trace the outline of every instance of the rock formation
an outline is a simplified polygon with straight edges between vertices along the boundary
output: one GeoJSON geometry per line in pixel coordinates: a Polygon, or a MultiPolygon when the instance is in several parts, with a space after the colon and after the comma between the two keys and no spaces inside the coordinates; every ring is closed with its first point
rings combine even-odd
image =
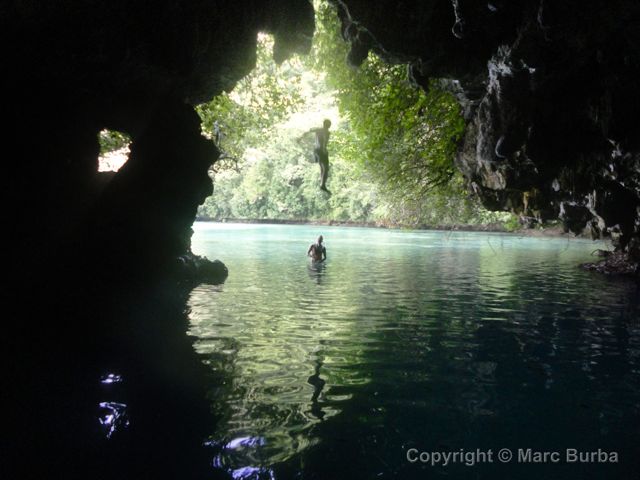
{"type": "MultiPolygon", "coordinates": [[[[9,214],[4,218],[8,244],[5,275],[10,284],[2,338],[4,394],[10,404],[1,463],[34,478],[86,478],[104,473],[105,478],[197,478],[193,471],[197,462],[208,479],[207,457],[199,451],[205,425],[189,425],[191,399],[201,398],[200,372],[189,378],[183,373],[203,368],[186,336],[185,298],[171,299],[178,289],[153,285],[152,276],[138,276],[135,289],[119,284],[119,294],[93,285],[99,273],[117,281],[133,272],[166,267],[165,271],[186,270],[188,283],[225,277],[225,267],[190,255],[190,233],[197,206],[212,190],[206,171],[219,155],[215,144],[203,137],[193,106],[229,89],[255,66],[256,34],[261,31],[275,34],[274,58],[280,62],[293,52],[308,52],[314,28],[313,8],[308,0],[85,0],[41,1],[17,0],[0,5],[4,153],[4,184],[9,214]],[[95,408],[103,393],[96,381],[115,357],[121,364],[137,409],[131,432],[133,449],[95,442],[95,408]],[[125,132],[133,139],[129,162],[115,175],[98,174],[98,132],[105,128],[125,132]],[[174,366],[169,375],[155,360],[164,357],[174,366]],[[193,441],[192,456],[178,450],[193,441]]],[[[411,79],[426,87],[428,78],[438,78],[458,96],[469,124],[456,163],[487,207],[511,210],[533,219],[560,218],[575,232],[588,225],[595,235],[612,235],[620,252],[608,256],[624,266],[640,249],[640,97],[640,3],[636,0],[450,0],[332,0],[340,11],[345,37],[352,45],[349,61],[358,65],[372,49],[387,61],[409,63],[411,79]]]]}
{"type": "Polygon", "coordinates": [[[59,257],[61,247],[90,256],[111,257],[102,264],[125,263],[135,258],[148,265],[172,264],[177,256],[188,252],[190,231],[197,207],[212,190],[207,171],[219,154],[214,144],[201,136],[199,120],[192,107],[232,87],[255,66],[257,32],[273,33],[275,39],[274,58],[280,62],[295,52],[308,52],[315,27],[312,4],[299,0],[251,0],[195,1],[165,0],[146,2],[73,0],[54,4],[23,1],[12,2],[2,8],[4,109],[8,158],[8,195],[13,202],[10,220],[11,229],[19,234],[21,247],[30,253],[16,260],[15,271],[27,270],[59,257]],[[133,139],[132,152],[126,166],[115,177],[98,174],[98,132],[105,128],[125,132],[133,139]]]}
{"type": "MultiPolygon", "coordinates": [[[[4,132],[13,153],[8,160],[9,196],[14,202],[10,223],[37,262],[54,255],[67,238],[86,234],[86,244],[96,245],[96,238],[119,245],[120,253],[138,251],[140,243],[151,240],[150,261],[171,260],[188,249],[189,228],[197,204],[208,191],[205,167],[216,159],[216,148],[200,137],[192,106],[230,88],[254,67],[257,31],[273,32],[275,38],[274,57],[280,62],[293,52],[308,51],[314,28],[312,5],[305,0],[180,1],[137,2],[72,0],[61,5],[18,1],[2,9],[5,115],[9,128],[4,132]],[[134,151],[128,164],[107,189],[97,170],[97,134],[103,127],[126,132],[134,139],[134,151]],[[85,220],[100,211],[98,224],[85,220]]],[[[486,1],[447,0],[334,0],[342,20],[344,37],[352,44],[349,61],[358,65],[371,49],[389,62],[408,62],[411,79],[425,87],[429,78],[440,78],[459,98],[469,124],[456,161],[474,191],[488,208],[512,210],[531,222],[560,217],[574,233],[588,227],[594,236],[611,235],[618,249],[636,254],[640,227],[640,128],[635,116],[640,109],[640,93],[636,85],[640,70],[640,4],[632,0],[569,0],[560,3],[543,0],[486,1]]]]}
{"type": "Polygon", "coordinates": [[[617,250],[628,252],[635,261],[640,260],[640,125],[636,119],[640,109],[640,90],[636,87],[640,72],[640,3],[630,0],[607,2],[596,0],[552,2],[545,0],[517,0],[513,1],[431,0],[396,1],[332,0],[339,10],[345,39],[351,42],[350,62],[359,64],[371,49],[388,62],[408,63],[412,80],[427,88],[429,78],[440,78],[460,99],[469,125],[455,162],[486,207],[496,210],[512,210],[530,223],[560,218],[567,229],[577,233],[588,227],[594,237],[611,236],[617,250]]]}

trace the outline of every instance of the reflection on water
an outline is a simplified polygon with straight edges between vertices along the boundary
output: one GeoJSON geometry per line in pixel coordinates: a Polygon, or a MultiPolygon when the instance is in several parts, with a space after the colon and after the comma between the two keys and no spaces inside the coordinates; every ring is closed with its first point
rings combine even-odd
{"type": "MultiPolygon", "coordinates": [[[[110,440],[117,431],[125,430],[129,425],[130,420],[127,411],[127,404],[115,401],[103,401],[99,403],[99,414],[98,419],[105,437],[110,440]]],[[[119,393],[112,388],[123,381],[122,376],[114,373],[109,373],[104,375],[100,379],[100,383],[104,388],[104,394],[111,397],[119,393]]]]}
{"type": "Polygon", "coordinates": [[[316,284],[320,285],[323,277],[325,273],[327,263],[323,261],[324,262],[317,262],[309,259],[308,264],[308,269],[310,278],[314,280],[316,284]]]}
{"type": "Polygon", "coordinates": [[[118,430],[128,427],[129,423],[126,410],[128,405],[116,402],[100,402],[99,406],[101,411],[101,414],[99,418],[100,423],[103,428],[106,438],[111,438],[114,433],[118,430]]]}
{"type": "Polygon", "coordinates": [[[364,229],[199,224],[194,237],[194,252],[223,259],[231,272],[225,285],[196,287],[189,299],[191,334],[197,337],[195,348],[212,371],[211,403],[220,420],[210,435],[215,467],[237,478],[420,478],[433,477],[476,478],[628,478],[637,466],[640,441],[640,332],[637,285],[608,280],[576,268],[598,246],[592,242],[525,238],[493,234],[387,231],[364,229]],[[615,465],[538,465],[531,470],[517,464],[435,467],[410,464],[406,459],[407,449],[450,451],[507,448],[617,450],[621,461],[615,465]],[[314,265],[305,258],[307,244],[322,232],[330,260],[314,265]]]}
{"type": "Polygon", "coordinates": [[[122,382],[122,377],[119,375],[112,373],[110,373],[103,376],[100,381],[103,385],[108,385],[120,383],[122,382]]]}

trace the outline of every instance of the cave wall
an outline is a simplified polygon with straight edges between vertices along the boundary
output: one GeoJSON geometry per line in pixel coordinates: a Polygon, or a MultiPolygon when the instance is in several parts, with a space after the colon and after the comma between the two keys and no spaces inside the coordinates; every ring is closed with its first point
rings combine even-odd
{"type": "MultiPolygon", "coordinates": [[[[155,358],[143,348],[152,344],[162,351],[162,340],[183,339],[171,358],[193,351],[183,335],[186,328],[168,309],[182,312],[186,300],[163,303],[164,290],[149,298],[124,286],[120,296],[91,285],[101,269],[126,277],[135,261],[149,266],[168,262],[189,249],[190,229],[197,206],[212,191],[207,169],[218,157],[217,147],[201,135],[199,120],[192,106],[230,88],[255,66],[256,34],[261,31],[275,34],[274,59],[309,50],[314,27],[313,8],[307,0],[70,0],[61,2],[18,0],[0,3],[0,49],[2,53],[3,175],[6,200],[5,235],[9,241],[3,261],[9,285],[1,345],[3,377],[12,406],[5,443],[20,453],[4,456],[22,468],[36,465],[41,477],[72,468],[78,457],[77,448],[87,441],[73,399],[83,398],[82,382],[95,381],[100,358],[113,356],[112,348],[133,352],[138,378],[149,378],[142,357],[155,358]],[[103,127],[126,132],[133,138],[129,162],[115,176],[98,175],[98,133],[103,127]],[[148,318],[141,318],[135,298],[159,306],[148,318]],[[72,438],[62,449],[67,456],[57,458],[61,432],[72,438]],[[127,346],[126,338],[138,335],[135,346],[127,346]]],[[[371,49],[390,62],[410,63],[411,79],[426,87],[429,78],[441,78],[458,96],[469,124],[456,163],[488,208],[509,209],[534,219],[561,218],[576,232],[589,222],[595,234],[613,233],[619,247],[633,251],[640,233],[640,160],[639,145],[640,3],[635,0],[551,2],[547,0],[374,0],[333,0],[340,10],[345,38],[353,44],[348,60],[358,65],[371,49]]],[[[170,401],[158,410],[182,426],[182,402],[170,401]]],[[[166,455],[141,456],[140,465],[147,467],[146,457],[171,463],[171,446],[182,441],[182,436],[167,443],[166,455]]],[[[92,399],[82,403],[93,426],[92,399]]],[[[152,380],[133,388],[141,392],[163,380],[152,380]]],[[[178,472],[187,472],[190,459],[184,458],[178,472]]],[[[154,423],[157,406],[144,416],[154,423]]],[[[79,468],[76,477],[85,479],[88,473],[79,468]]],[[[158,390],[141,394],[152,400],[158,390]]]]}
{"type": "MultiPolygon", "coordinates": [[[[188,250],[190,226],[197,205],[211,189],[205,170],[218,157],[216,147],[201,137],[193,106],[227,90],[254,67],[257,31],[271,32],[275,37],[274,58],[280,62],[293,52],[308,52],[314,28],[313,8],[308,0],[168,0],[132,2],[121,0],[72,0],[60,3],[19,0],[2,6],[4,112],[8,127],[4,130],[10,212],[7,220],[27,255],[13,259],[18,267],[58,255],[59,248],[73,238],[94,248],[88,255],[112,250],[115,258],[146,255],[151,263],[188,250]],[[133,137],[133,151],[129,162],[108,187],[97,171],[98,133],[103,127],[123,131],[133,137]]],[[[636,117],[640,107],[640,90],[636,87],[640,72],[640,4],[633,0],[598,1],[492,0],[483,3],[470,0],[331,0],[338,8],[344,36],[352,45],[348,60],[357,66],[372,49],[386,61],[408,63],[410,79],[427,88],[429,78],[438,78],[458,96],[469,125],[455,162],[486,207],[514,211],[532,223],[559,217],[575,233],[587,226],[595,236],[611,235],[620,249],[634,249],[640,234],[640,128],[636,117]]]]}
{"type": "Polygon", "coordinates": [[[618,248],[637,252],[640,232],[640,125],[637,119],[640,108],[640,3],[633,0],[602,1],[494,0],[419,0],[397,1],[331,0],[340,12],[344,38],[352,43],[348,61],[357,66],[371,50],[389,62],[408,63],[411,79],[427,89],[429,78],[439,78],[459,97],[468,125],[455,162],[472,189],[489,209],[514,211],[529,223],[561,218],[566,228],[577,233],[587,227],[595,237],[610,235],[618,248]]]}
{"type": "Polygon", "coordinates": [[[194,105],[227,90],[255,67],[257,32],[275,34],[274,59],[281,61],[294,52],[308,52],[314,28],[313,8],[307,0],[66,0],[62,2],[15,1],[0,3],[0,49],[2,53],[3,175],[7,209],[3,221],[8,244],[3,261],[8,285],[0,347],[5,393],[12,415],[6,426],[0,472],[23,472],[29,478],[179,478],[210,478],[210,458],[201,445],[210,425],[192,421],[207,417],[202,364],[187,336],[186,294],[194,281],[226,276],[223,264],[189,258],[191,228],[199,204],[212,192],[208,170],[219,154],[215,144],[203,136],[194,105]],[[96,405],[105,400],[98,379],[112,367],[127,377],[125,396],[137,413],[122,442],[106,444],[98,428],[96,405]],[[98,173],[99,133],[104,128],[125,132],[133,139],[127,164],[115,174],[98,173]],[[169,274],[177,270],[184,289],[177,288],[169,274]],[[193,409],[202,407],[202,416],[192,416],[193,409]]]}
{"type": "Polygon", "coordinates": [[[3,4],[0,23],[3,33],[3,112],[8,126],[4,131],[8,185],[6,190],[11,203],[8,222],[24,255],[10,260],[16,271],[30,270],[63,256],[100,258],[104,267],[115,261],[123,264],[136,258],[149,264],[166,261],[188,250],[191,227],[197,207],[212,189],[207,170],[219,155],[216,146],[200,134],[200,122],[192,107],[230,89],[255,66],[257,32],[273,33],[275,40],[273,55],[279,63],[295,52],[308,52],[314,29],[313,7],[305,0],[168,0],[131,2],[123,0],[73,0],[52,3],[20,0],[3,4]],[[132,139],[132,152],[126,166],[115,175],[98,175],[99,131],[105,128],[126,132],[132,139]]]}

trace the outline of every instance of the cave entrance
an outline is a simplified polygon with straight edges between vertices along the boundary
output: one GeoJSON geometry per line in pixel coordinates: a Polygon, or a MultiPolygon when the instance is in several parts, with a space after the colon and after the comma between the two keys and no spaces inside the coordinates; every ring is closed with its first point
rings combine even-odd
{"type": "Polygon", "coordinates": [[[357,69],[348,64],[349,45],[343,40],[335,7],[323,1],[315,1],[316,29],[311,53],[291,58],[278,65],[273,60],[273,37],[259,33],[256,66],[233,90],[197,107],[205,136],[214,140],[221,152],[220,158],[210,171],[215,191],[198,210],[199,219],[226,221],[241,220],[314,221],[413,226],[445,226],[508,222],[512,217],[509,213],[488,212],[466,191],[462,177],[452,162],[465,125],[460,106],[453,96],[435,82],[427,92],[410,82],[406,65],[388,65],[371,52],[357,69]],[[330,120],[328,193],[321,190],[321,170],[314,157],[314,136],[309,130],[322,127],[325,119],[330,120]]]}

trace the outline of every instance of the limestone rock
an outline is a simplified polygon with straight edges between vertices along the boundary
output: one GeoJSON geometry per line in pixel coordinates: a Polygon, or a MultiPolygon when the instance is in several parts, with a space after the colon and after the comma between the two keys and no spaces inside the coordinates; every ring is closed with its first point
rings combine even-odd
{"type": "Polygon", "coordinates": [[[414,0],[402,1],[331,0],[339,10],[345,38],[353,44],[352,60],[361,61],[370,49],[389,62],[409,62],[411,80],[426,87],[429,78],[442,78],[461,102],[468,125],[456,162],[471,187],[489,209],[509,210],[537,221],[561,218],[571,232],[589,228],[597,235],[608,235],[613,227],[620,230],[617,246],[624,251],[632,238],[640,235],[640,122],[640,90],[636,87],[640,72],[640,4],[633,0],[604,3],[599,0],[551,2],[547,0],[525,0],[478,2],[471,0],[414,0]]]}

